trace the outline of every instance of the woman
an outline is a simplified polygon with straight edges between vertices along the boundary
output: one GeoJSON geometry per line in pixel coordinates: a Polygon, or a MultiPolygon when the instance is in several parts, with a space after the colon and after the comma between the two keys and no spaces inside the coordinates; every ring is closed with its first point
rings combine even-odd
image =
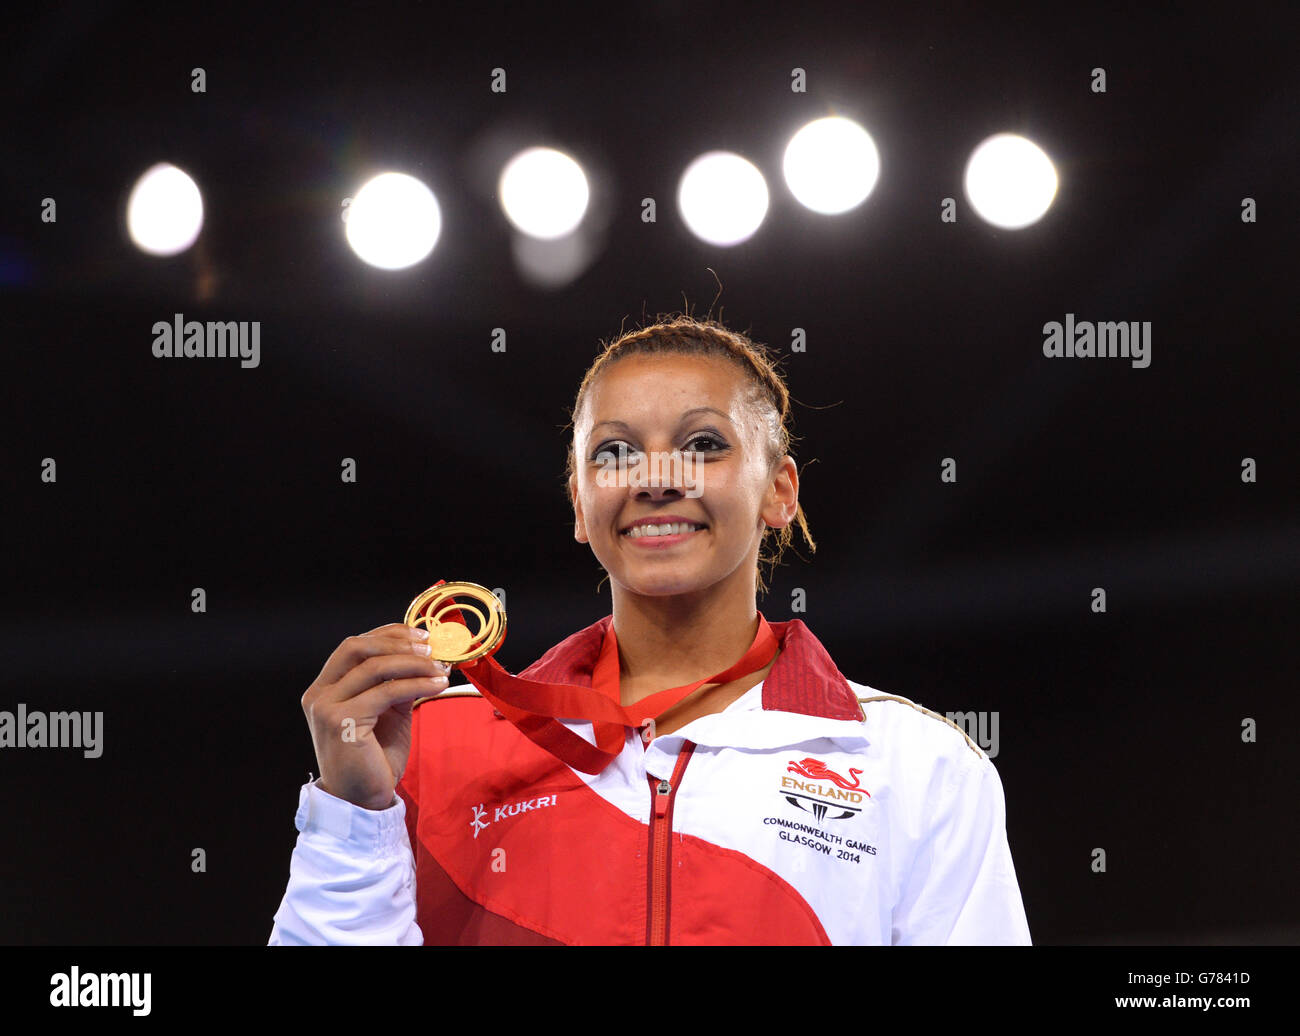
{"type": "Polygon", "coordinates": [[[322,776],[301,791],[290,880],[270,943],[854,943],[1029,943],[1029,933],[1005,833],[1003,789],[991,762],[954,724],[909,702],[846,680],[803,621],[767,622],[756,609],[760,561],[775,565],[797,524],[812,547],[789,446],[789,393],[763,349],[716,322],[678,316],[608,343],[582,382],[574,408],[568,480],[577,540],[588,544],[611,580],[612,615],[565,639],[520,676],[597,697],[591,712],[553,724],[567,748],[471,690],[447,691],[446,669],[409,627],[395,623],[343,641],[303,698],[322,776]]]}

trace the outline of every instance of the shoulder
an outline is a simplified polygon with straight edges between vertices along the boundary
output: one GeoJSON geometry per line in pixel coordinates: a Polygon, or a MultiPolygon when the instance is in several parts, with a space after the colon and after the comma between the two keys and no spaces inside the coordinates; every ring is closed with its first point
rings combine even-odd
{"type": "Polygon", "coordinates": [[[849,685],[859,701],[865,720],[868,737],[877,734],[891,741],[944,754],[954,754],[982,760],[988,758],[980,747],[954,720],[901,695],[884,693],[869,686],[849,680],[849,685]]]}

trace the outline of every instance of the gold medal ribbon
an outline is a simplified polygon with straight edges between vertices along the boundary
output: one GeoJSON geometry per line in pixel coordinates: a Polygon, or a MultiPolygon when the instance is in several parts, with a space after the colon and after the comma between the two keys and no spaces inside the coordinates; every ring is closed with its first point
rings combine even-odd
{"type": "Polygon", "coordinates": [[[778,639],[761,612],[755,638],[742,658],[732,666],[716,674],[682,686],[659,691],[627,707],[620,705],[618,645],[612,623],[607,630],[593,672],[592,687],[524,679],[508,672],[492,657],[505,636],[505,614],[494,594],[475,584],[438,582],[413,602],[406,619],[408,626],[423,622],[430,630],[430,645],[446,643],[459,657],[450,659],[433,646],[433,657],[453,662],[493,706],[528,738],[574,768],[589,775],[599,773],[623,751],[626,727],[644,726],[706,684],[723,684],[759,670],[772,660],[779,646],[778,639]],[[477,590],[491,598],[487,612],[445,601],[447,594],[468,593],[483,601],[477,590]],[[586,720],[594,725],[595,745],[567,728],[559,719],[586,720]],[[465,624],[459,613],[463,606],[480,621],[477,627],[458,632],[434,632],[450,624],[465,624]],[[491,614],[499,610],[499,627],[491,614]],[[426,615],[432,603],[435,612],[426,615]]]}

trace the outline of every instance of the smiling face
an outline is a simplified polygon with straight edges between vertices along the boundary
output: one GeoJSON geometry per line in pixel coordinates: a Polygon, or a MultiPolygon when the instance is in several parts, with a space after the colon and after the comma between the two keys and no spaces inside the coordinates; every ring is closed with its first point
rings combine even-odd
{"type": "Polygon", "coordinates": [[[568,482],[575,513],[575,539],[589,545],[617,589],[653,597],[729,588],[748,593],[754,592],[758,551],[766,527],[781,528],[793,521],[797,505],[797,470],[792,457],[772,458],[771,409],[753,401],[751,384],[734,364],[719,357],[663,353],[630,355],[614,362],[590,385],[575,424],[575,472],[568,482]]]}

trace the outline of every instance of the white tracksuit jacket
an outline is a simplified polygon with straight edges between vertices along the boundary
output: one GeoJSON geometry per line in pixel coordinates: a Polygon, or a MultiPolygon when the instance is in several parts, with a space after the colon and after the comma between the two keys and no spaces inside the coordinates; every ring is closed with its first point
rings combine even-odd
{"type": "MultiPolygon", "coordinates": [[[[1030,935],[1005,830],[1004,795],[998,773],[984,752],[950,721],[913,703],[844,679],[801,621],[777,623],[783,650],[767,679],[724,709],[645,742],[629,727],[623,752],[599,776],[578,773],[528,741],[468,687],[451,689],[414,710],[412,755],[393,806],[380,812],[357,807],[308,784],[301,789],[288,887],[275,917],[269,944],[643,943],[698,944],[1030,944],[1030,935]],[[824,678],[834,709],[807,691],[824,678]]],[[[574,643],[589,644],[609,617],[549,652],[523,675],[578,680],[588,658],[573,659],[574,643]]],[[[590,737],[590,723],[568,726],[590,737]]]]}

